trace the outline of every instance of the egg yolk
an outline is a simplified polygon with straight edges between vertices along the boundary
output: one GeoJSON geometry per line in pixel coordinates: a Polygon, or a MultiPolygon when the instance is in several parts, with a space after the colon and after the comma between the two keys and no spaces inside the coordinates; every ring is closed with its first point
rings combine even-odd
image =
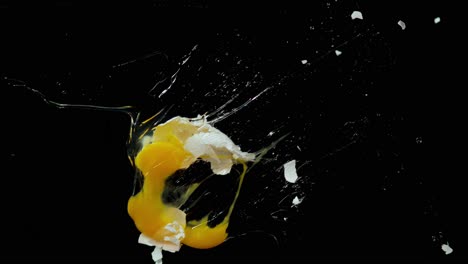
{"type": "MultiPolygon", "coordinates": [[[[194,248],[202,249],[206,249],[214,247],[224,242],[228,236],[227,229],[229,223],[229,219],[234,207],[235,202],[239,194],[240,189],[247,167],[243,162],[239,161],[243,166],[243,171],[240,176],[240,180],[234,200],[230,205],[228,213],[220,223],[213,227],[208,225],[208,215],[199,220],[194,220],[186,222],[185,213],[178,208],[163,202],[163,192],[166,187],[165,183],[168,178],[183,167],[186,160],[192,158],[192,154],[185,150],[183,144],[177,137],[172,134],[172,130],[167,127],[161,127],[154,131],[153,141],[142,148],[135,158],[135,166],[139,170],[144,179],[142,189],[135,195],[131,197],[128,202],[128,212],[138,229],[145,235],[155,241],[163,243],[167,243],[169,237],[175,235],[167,230],[167,225],[175,222],[183,228],[184,232],[184,236],[179,239],[181,243],[194,248]]],[[[195,188],[188,189],[193,191],[195,188]]],[[[184,195],[191,195],[187,193],[184,195]]]]}
{"type": "Polygon", "coordinates": [[[167,177],[171,175],[180,168],[181,163],[187,155],[190,155],[178,146],[167,142],[156,142],[146,146],[138,155],[135,160],[136,167],[140,169],[144,178],[144,183],[140,192],[130,198],[128,204],[128,212],[134,221],[137,228],[143,233],[156,241],[164,241],[164,232],[160,232],[168,224],[176,221],[180,224],[185,224],[185,214],[178,209],[164,204],[162,200],[162,193],[164,189],[164,183],[167,177]]]}

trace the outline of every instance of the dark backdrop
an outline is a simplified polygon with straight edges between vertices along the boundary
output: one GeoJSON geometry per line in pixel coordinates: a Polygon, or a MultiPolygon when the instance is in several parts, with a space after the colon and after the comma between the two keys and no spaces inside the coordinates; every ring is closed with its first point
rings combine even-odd
{"type": "Polygon", "coordinates": [[[103,2],[99,4],[86,4],[79,1],[61,1],[31,4],[20,0],[0,3],[0,72],[1,76],[3,149],[1,236],[0,259],[37,261],[42,260],[119,260],[150,262],[150,248],[137,244],[138,233],[126,212],[126,202],[132,191],[133,171],[125,155],[129,120],[124,114],[74,109],[58,109],[46,104],[27,87],[38,90],[51,100],[64,103],[113,106],[134,105],[147,117],[164,107],[173,106],[169,115],[193,116],[213,111],[232,98],[236,98],[227,109],[231,109],[253,98],[252,103],[216,125],[248,151],[260,150],[282,135],[290,133],[247,178],[231,226],[235,238],[212,250],[200,251],[184,248],[177,254],[164,253],[165,264],[195,259],[326,260],[360,260],[409,259],[466,260],[465,188],[463,114],[463,46],[459,41],[459,20],[453,3],[410,1],[316,1],[308,4],[283,2],[265,3],[198,1],[143,1],[138,4],[103,2]],[[287,184],[282,177],[282,164],[292,159],[297,159],[299,179],[298,184],[287,184]],[[448,243],[455,251],[446,256],[440,246],[448,243]],[[363,20],[351,20],[353,10],[362,11],[363,20]],[[298,206],[290,207],[295,195],[304,199],[298,206]],[[404,30],[397,24],[400,19],[407,25],[404,30]]]}

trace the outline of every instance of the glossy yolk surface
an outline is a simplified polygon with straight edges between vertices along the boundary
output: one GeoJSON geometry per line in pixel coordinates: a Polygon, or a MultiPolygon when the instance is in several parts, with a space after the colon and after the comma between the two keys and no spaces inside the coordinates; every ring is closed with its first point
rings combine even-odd
{"type": "Polygon", "coordinates": [[[164,226],[175,221],[185,226],[185,216],[179,209],[165,205],[162,201],[162,195],[165,179],[179,169],[181,163],[187,153],[181,149],[170,143],[164,142],[156,142],[145,147],[136,158],[136,165],[141,171],[144,178],[144,184],[140,192],[129,199],[128,206],[128,211],[138,229],[147,236],[157,241],[164,241],[164,226]]]}
{"type": "MultiPolygon", "coordinates": [[[[226,231],[229,223],[229,218],[233,209],[235,201],[230,205],[229,212],[220,224],[213,227],[208,227],[208,216],[196,221],[185,222],[185,213],[175,207],[165,204],[162,199],[166,179],[180,169],[185,159],[191,158],[191,154],[185,151],[182,142],[167,129],[156,129],[153,139],[159,139],[147,145],[140,151],[135,160],[135,165],[141,172],[144,178],[144,183],[140,192],[130,198],[128,202],[128,212],[134,221],[135,225],[142,233],[156,241],[164,243],[167,232],[164,227],[168,224],[176,221],[184,228],[185,234],[185,238],[180,242],[194,248],[205,249],[214,247],[224,242],[228,235],[226,231]]],[[[246,166],[244,164],[244,171],[241,176],[241,181],[238,187],[237,197],[243,177],[245,173],[246,166]]]]}

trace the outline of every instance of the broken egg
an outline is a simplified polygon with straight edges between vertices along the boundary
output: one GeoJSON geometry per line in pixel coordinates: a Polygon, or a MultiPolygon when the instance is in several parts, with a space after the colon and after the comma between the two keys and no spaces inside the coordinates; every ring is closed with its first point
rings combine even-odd
{"type": "Polygon", "coordinates": [[[243,152],[229,137],[208,123],[205,117],[187,118],[177,116],[146,131],[139,136],[139,149],[134,159],[134,164],[138,173],[138,179],[142,184],[141,189],[128,200],[128,212],[141,234],[140,243],[157,247],[153,253],[153,260],[158,261],[162,259],[161,250],[176,252],[183,245],[201,249],[212,248],[224,242],[228,236],[227,227],[247,169],[247,163],[253,161],[257,155],[253,153],[243,152]],[[238,177],[236,194],[225,214],[214,224],[209,214],[187,221],[187,214],[191,213],[186,203],[203,182],[187,179],[184,184],[177,186],[168,183],[174,177],[187,177],[183,174],[194,165],[199,163],[207,163],[211,171],[209,176],[226,177],[232,173],[234,164],[241,167],[235,172],[238,177]]]}

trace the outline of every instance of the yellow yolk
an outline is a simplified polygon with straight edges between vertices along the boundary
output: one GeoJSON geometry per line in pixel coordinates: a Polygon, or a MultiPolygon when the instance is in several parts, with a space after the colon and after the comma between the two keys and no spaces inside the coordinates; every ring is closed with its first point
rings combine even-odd
{"type": "Polygon", "coordinates": [[[202,249],[206,249],[214,247],[219,245],[225,241],[228,235],[227,230],[229,223],[229,219],[232,212],[240,191],[247,168],[246,164],[242,163],[243,167],[235,197],[229,208],[229,210],[222,222],[214,227],[210,227],[207,225],[208,221],[208,216],[205,216],[202,220],[196,221],[190,221],[187,226],[185,230],[186,235],[183,243],[194,248],[202,249]]]}
{"type": "MultiPolygon", "coordinates": [[[[128,211],[138,229],[144,234],[156,241],[164,241],[164,227],[168,224],[174,221],[182,222],[180,218],[181,211],[174,207],[164,204],[162,200],[162,195],[165,185],[165,180],[181,167],[182,161],[190,155],[180,145],[174,142],[157,142],[147,145],[143,149],[137,156],[135,161],[137,168],[141,170],[144,180],[143,188],[139,193],[129,199],[128,206],[128,211]]],[[[214,247],[224,242],[227,237],[226,231],[228,224],[227,217],[222,223],[212,228],[206,225],[207,220],[202,221],[194,226],[189,226],[185,227],[185,237],[182,241],[182,243],[194,248],[205,249],[214,247]]]]}
{"type": "MultiPolygon", "coordinates": [[[[209,227],[205,224],[195,224],[193,227],[187,226],[185,230],[186,237],[183,241],[183,243],[191,247],[201,249],[206,249],[214,247],[224,242],[228,235],[226,231],[228,224],[227,217],[222,223],[212,228],[209,227]]],[[[201,222],[207,222],[207,216],[201,222]]]]}
{"type": "MultiPolygon", "coordinates": [[[[190,154],[184,151],[181,147],[171,143],[165,142],[156,142],[146,146],[137,156],[135,162],[136,166],[140,169],[144,178],[144,182],[142,190],[137,194],[129,199],[128,206],[128,211],[138,229],[147,236],[157,241],[164,241],[162,230],[168,224],[176,220],[181,224],[179,219],[183,214],[179,209],[165,205],[162,201],[162,193],[164,189],[164,183],[167,178],[180,168],[182,161],[190,154]]],[[[183,222],[185,225],[185,218],[183,222]]]]}
{"type": "MultiPolygon", "coordinates": [[[[167,225],[176,222],[184,230],[185,236],[179,239],[181,243],[194,248],[205,249],[214,247],[224,242],[228,236],[227,231],[230,216],[233,210],[235,202],[238,196],[247,167],[245,163],[241,161],[243,168],[235,198],[230,207],[228,213],[220,224],[213,227],[208,227],[208,215],[199,220],[193,220],[186,223],[185,213],[179,209],[163,202],[162,195],[166,187],[165,181],[178,170],[188,167],[187,161],[196,159],[186,150],[180,138],[186,138],[194,133],[194,127],[189,125],[175,122],[156,127],[151,142],[144,146],[135,159],[136,168],[140,171],[144,178],[142,189],[128,200],[128,212],[138,229],[146,236],[161,244],[170,243],[167,237],[176,235],[168,231],[167,225]]],[[[188,197],[199,185],[194,183],[184,195],[188,197]]],[[[224,159],[223,155],[217,158],[224,159]]]]}

